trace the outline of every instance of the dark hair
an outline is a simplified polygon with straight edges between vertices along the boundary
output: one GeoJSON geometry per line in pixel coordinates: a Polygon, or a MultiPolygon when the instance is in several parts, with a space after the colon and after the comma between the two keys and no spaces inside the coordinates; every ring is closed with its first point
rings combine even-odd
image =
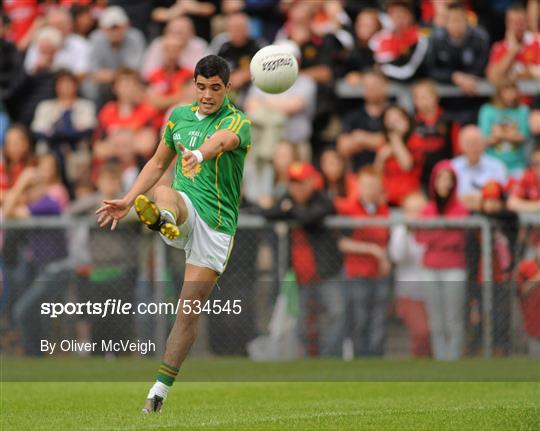
{"type": "Polygon", "coordinates": [[[466,11],[466,8],[462,1],[456,1],[447,5],[447,9],[450,11],[451,10],[455,10],[466,11]]]}
{"type": "Polygon", "coordinates": [[[514,1],[514,2],[510,4],[506,10],[507,14],[509,12],[521,12],[526,13],[526,9],[523,3],[519,1],[514,1]]]}
{"type": "Polygon", "coordinates": [[[72,80],[77,86],[78,84],[78,79],[76,75],[70,71],[66,69],[61,69],[56,73],[55,78],[55,83],[57,83],[60,79],[64,78],[68,78],[72,80]]]}
{"type": "Polygon", "coordinates": [[[397,110],[405,117],[407,121],[409,126],[407,131],[403,137],[404,142],[406,143],[412,133],[414,126],[414,122],[410,114],[401,106],[396,104],[392,104],[387,107],[384,111],[382,115],[383,121],[383,132],[385,140],[389,141],[389,133],[390,131],[385,123],[385,119],[387,112],[393,109],[397,110]]]}
{"type": "MultiPolygon", "coordinates": [[[[32,133],[27,126],[21,123],[12,123],[6,130],[5,135],[12,130],[18,130],[24,137],[29,144],[30,159],[31,157],[32,159],[34,150],[35,144],[32,133]]],[[[8,164],[10,162],[6,156],[5,151],[7,146],[5,144],[2,149],[2,152],[8,164]]],[[[5,136],[4,139],[5,141],[5,136]]]]}
{"type": "Polygon", "coordinates": [[[492,102],[495,106],[500,108],[504,108],[505,106],[502,99],[502,92],[509,88],[513,88],[517,92],[517,96],[513,106],[510,107],[514,108],[520,105],[519,94],[519,88],[516,80],[511,78],[505,78],[499,81],[495,87],[495,91],[492,97],[492,102]]]}
{"type": "Polygon", "coordinates": [[[402,7],[407,9],[412,12],[412,2],[409,0],[388,0],[386,3],[386,8],[387,10],[392,7],[402,7]]]}
{"type": "Polygon", "coordinates": [[[324,148],[320,156],[319,166],[323,179],[325,189],[328,189],[329,185],[330,185],[328,179],[325,174],[322,168],[322,160],[324,155],[328,153],[333,153],[339,159],[342,164],[343,170],[340,176],[337,181],[337,196],[345,197],[347,193],[346,186],[346,179],[348,171],[347,161],[343,155],[337,151],[337,149],[333,146],[329,146],[324,148]]]}
{"type": "Polygon", "coordinates": [[[230,68],[227,62],[223,58],[216,55],[208,55],[197,62],[194,72],[194,79],[196,80],[198,75],[201,75],[206,78],[217,76],[223,81],[224,85],[226,85],[229,83],[230,73],[230,68]]]}
{"type": "Polygon", "coordinates": [[[0,18],[2,22],[3,25],[7,27],[8,26],[11,24],[11,21],[9,17],[4,11],[0,11],[0,18]]]}
{"type": "Polygon", "coordinates": [[[133,78],[139,82],[141,84],[142,84],[142,80],[140,75],[139,72],[134,69],[127,67],[120,67],[116,72],[113,81],[113,86],[116,84],[119,78],[128,77],[133,78]]]}

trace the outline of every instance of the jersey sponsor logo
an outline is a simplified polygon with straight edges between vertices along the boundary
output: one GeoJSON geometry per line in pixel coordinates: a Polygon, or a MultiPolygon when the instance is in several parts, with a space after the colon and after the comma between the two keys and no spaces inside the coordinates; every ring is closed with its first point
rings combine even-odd
{"type": "Polygon", "coordinates": [[[181,141],[181,137],[180,133],[174,133],[173,135],[173,139],[175,142],[179,142],[181,141]]]}

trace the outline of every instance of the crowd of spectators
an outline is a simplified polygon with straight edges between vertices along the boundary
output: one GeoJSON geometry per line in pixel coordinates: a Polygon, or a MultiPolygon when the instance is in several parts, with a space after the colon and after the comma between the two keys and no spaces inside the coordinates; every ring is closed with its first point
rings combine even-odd
{"type": "MultiPolygon", "coordinates": [[[[540,214],[540,14],[539,0],[493,2],[410,0],[291,0],[29,1],[5,1],[0,22],[0,140],[0,204],[3,218],[25,218],[65,213],[105,188],[103,177],[120,181],[113,194],[125,193],[157,146],[162,127],[172,107],[193,101],[192,73],[197,60],[210,52],[224,57],[231,66],[232,99],[253,121],[253,145],[245,170],[244,197],[269,219],[292,219],[300,223],[291,233],[291,264],[300,286],[318,285],[321,304],[328,304],[329,324],[307,351],[333,355],[340,354],[341,341],[351,320],[356,355],[383,355],[386,323],[392,280],[398,300],[396,311],[410,329],[413,354],[451,359],[463,355],[467,301],[472,315],[482,298],[466,292],[472,277],[480,284],[479,271],[471,271],[466,251],[472,239],[461,230],[420,230],[414,234],[403,226],[390,230],[381,227],[357,228],[348,235],[329,235],[320,224],[329,213],[352,217],[386,217],[401,210],[409,220],[438,216],[463,217],[476,212],[499,220],[500,212],[540,214]],[[267,95],[251,85],[248,63],[255,52],[268,43],[278,43],[293,51],[301,67],[297,82],[283,94],[267,95]],[[399,104],[389,89],[396,83],[408,86],[412,110],[399,104]],[[361,91],[361,98],[340,98],[335,90],[337,81],[361,91]],[[440,85],[453,85],[460,96],[447,100],[440,95],[440,85]],[[422,294],[409,283],[421,275],[432,288],[422,294]],[[522,93],[522,83],[536,80],[536,91],[522,93]],[[488,81],[493,91],[489,98],[479,89],[488,81]],[[347,280],[347,289],[337,291],[335,280],[347,280]]],[[[528,259],[520,265],[513,251],[516,238],[499,228],[494,269],[501,284],[518,276],[531,351],[540,351],[538,261],[528,259]]],[[[495,296],[495,308],[509,302],[506,295],[495,296]]],[[[499,346],[504,353],[508,343],[502,336],[499,346]]],[[[507,321],[499,332],[509,331],[507,321]]]]}

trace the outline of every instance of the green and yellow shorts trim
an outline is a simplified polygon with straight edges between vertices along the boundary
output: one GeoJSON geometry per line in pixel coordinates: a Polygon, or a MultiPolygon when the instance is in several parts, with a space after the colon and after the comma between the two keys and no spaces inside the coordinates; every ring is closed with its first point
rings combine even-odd
{"type": "Polygon", "coordinates": [[[178,192],[185,203],[188,214],[186,221],[179,227],[181,233],[179,237],[173,240],[162,234],[163,240],[169,245],[173,247],[185,250],[186,254],[186,263],[201,267],[212,269],[219,275],[224,271],[233,245],[233,236],[225,233],[219,232],[213,229],[200,217],[188,196],[183,192],[178,192]]]}

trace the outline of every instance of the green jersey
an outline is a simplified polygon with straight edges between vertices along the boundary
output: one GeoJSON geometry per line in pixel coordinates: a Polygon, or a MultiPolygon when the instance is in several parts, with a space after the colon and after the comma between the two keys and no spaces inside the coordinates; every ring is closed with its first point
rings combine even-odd
{"type": "Polygon", "coordinates": [[[165,126],[164,135],[164,140],[167,146],[178,154],[178,160],[175,167],[175,175],[172,187],[187,194],[201,218],[214,230],[232,235],[236,232],[244,163],[247,154],[251,145],[251,121],[226,98],[216,113],[206,116],[198,114],[198,103],[174,108],[165,126]],[[204,161],[197,167],[195,176],[191,177],[183,172],[182,165],[182,156],[178,144],[182,144],[187,150],[196,150],[218,130],[229,130],[237,135],[239,139],[239,145],[232,151],[222,152],[214,159],[204,161]]]}

